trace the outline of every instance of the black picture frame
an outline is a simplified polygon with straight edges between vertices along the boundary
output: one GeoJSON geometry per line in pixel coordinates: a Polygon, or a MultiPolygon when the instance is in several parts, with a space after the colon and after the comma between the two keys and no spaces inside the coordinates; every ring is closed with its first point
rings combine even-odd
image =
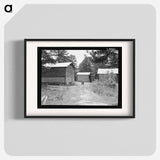
{"type": "MultiPolygon", "coordinates": [[[[27,118],[135,118],[135,39],[24,39],[24,117],[27,118]],[[133,42],[133,114],[130,116],[28,116],[26,113],[26,89],[27,85],[26,82],[27,74],[26,76],[27,71],[26,62],[27,62],[26,55],[26,45],[28,41],[94,41],[92,42],[97,41],[129,41],[133,42]]],[[[111,106],[107,108],[115,108],[115,109],[123,107],[122,106],[122,101],[121,103],[122,98],[121,95],[122,89],[121,87],[122,85],[120,85],[119,92],[118,103],[119,101],[119,107],[117,107],[117,108],[111,106]]],[[[121,84],[122,82],[122,65],[121,63],[119,64],[120,74],[119,83],[121,84]]],[[[37,93],[39,94],[41,82],[38,77],[37,85],[38,85],[37,89],[37,93]]],[[[54,48],[52,47],[37,47],[38,54],[40,50],[45,48],[54,48]]],[[[41,75],[41,70],[38,69],[38,70],[37,73],[39,78],[41,75]]],[[[39,62],[40,62],[39,59],[40,56],[38,56],[38,67],[39,68],[41,64],[39,62]]],[[[55,105],[55,107],[51,106],[52,107],[47,107],[45,106],[46,110],[48,108],[57,108],[55,105]]],[[[45,108],[38,105],[39,110],[45,108]]],[[[89,108],[98,108],[93,106],[91,107],[86,107],[89,108]]],[[[67,106],[68,109],[69,108],[74,108],[71,106],[67,106]]],[[[60,108],[66,108],[67,107],[62,106],[63,107],[57,107],[60,108]]],[[[121,56],[120,57],[120,62],[123,62],[122,61],[121,56]]],[[[99,48],[97,47],[88,47],[90,48],[99,48]]],[[[39,97],[37,100],[37,101],[39,105],[39,97]]],[[[122,50],[121,49],[121,53],[120,55],[122,54],[122,50]]],[[[82,106],[78,107],[76,108],[82,108],[80,107],[82,106]]],[[[86,48],[88,48],[87,47],[83,47],[86,48]]],[[[71,48],[73,47],[68,47],[71,48]]],[[[66,46],[65,48],[67,48],[66,46]]],[[[80,48],[82,48],[81,46],[80,48]]],[[[103,106],[102,108],[104,108],[103,106]]]]}
{"type": "MultiPolygon", "coordinates": [[[[71,105],[42,105],[41,102],[41,72],[42,74],[41,67],[41,54],[42,50],[46,49],[47,50],[55,49],[56,50],[60,49],[61,50],[65,49],[72,50],[92,50],[90,49],[95,50],[105,49],[106,47],[39,47],[37,49],[38,64],[37,71],[38,76],[37,74],[38,79],[37,84],[38,92],[37,90],[38,96],[37,100],[38,106],[36,107],[41,108],[46,108],[44,109],[51,108],[56,108],[60,109],[67,108],[75,108],[73,109],[80,108],[85,108],[89,109],[96,108],[94,109],[99,108],[97,109],[103,108],[108,109],[112,108],[113,109],[122,108],[122,54],[122,47],[114,47],[115,48],[119,50],[119,63],[118,67],[119,71],[119,75],[118,82],[119,86],[118,93],[118,104],[117,106],[113,105],[112,106],[106,105],[108,106],[100,105],[81,105],[75,105],[77,106],[71,105]]],[[[114,48],[112,47],[107,47],[108,48],[114,48]]]]}

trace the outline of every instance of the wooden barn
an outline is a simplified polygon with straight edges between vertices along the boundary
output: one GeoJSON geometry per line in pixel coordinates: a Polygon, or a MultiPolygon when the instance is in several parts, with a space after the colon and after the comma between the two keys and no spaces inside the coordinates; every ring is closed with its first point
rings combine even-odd
{"type": "Polygon", "coordinates": [[[97,73],[98,77],[98,78],[100,81],[104,81],[106,79],[107,75],[108,74],[112,73],[118,76],[118,68],[99,68],[97,73]]]}
{"type": "Polygon", "coordinates": [[[46,72],[43,72],[42,75],[42,82],[46,83],[59,84],[71,84],[73,83],[75,78],[74,73],[74,67],[72,63],[73,62],[64,62],[64,63],[48,64],[45,65],[46,69],[47,68],[46,72]]]}
{"type": "Polygon", "coordinates": [[[90,78],[91,73],[89,72],[78,72],[77,75],[77,81],[82,82],[91,82],[91,76],[90,78]]]}

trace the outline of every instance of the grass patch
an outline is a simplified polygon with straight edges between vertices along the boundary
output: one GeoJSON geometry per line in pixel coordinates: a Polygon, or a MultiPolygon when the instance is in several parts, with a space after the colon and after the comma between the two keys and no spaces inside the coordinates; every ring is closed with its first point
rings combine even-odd
{"type": "Polygon", "coordinates": [[[45,105],[59,105],[63,104],[64,96],[67,90],[67,87],[62,86],[50,85],[42,85],[42,91],[41,89],[42,97],[44,96],[44,95],[48,97],[47,101],[45,105]]]}
{"type": "Polygon", "coordinates": [[[118,84],[115,84],[114,87],[111,87],[105,84],[105,82],[99,81],[98,82],[97,80],[93,82],[91,86],[91,88],[93,92],[103,96],[116,97],[118,94],[118,84]]]}
{"type": "Polygon", "coordinates": [[[107,101],[112,101],[114,105],[115,104],[118,104],[118,85],[117,81],[116,76],[112,74],[108,74],[105,79],[104,81],[94,80],[96,81],[92,82],[91,86],[91,90],[95,93],[101,96],[106,98],[107,99],[109,100],[107,101]]]}

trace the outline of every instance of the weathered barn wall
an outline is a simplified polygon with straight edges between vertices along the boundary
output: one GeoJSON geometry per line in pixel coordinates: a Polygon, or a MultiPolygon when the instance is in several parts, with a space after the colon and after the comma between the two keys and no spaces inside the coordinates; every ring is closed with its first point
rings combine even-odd
{"type": "Polygon", "coordinates": [[[102,81],[106,79],[108,77],[107,74],[99,74],[98,77],[99,80],[102,81]]]}
{"type": "Polygon", "coordinates": [[[49,69],[47,72],[43,73],[42,74],[42,82],[47,83],[47,82],[49,83],[53,83],[58,84],[63,83],[68,84],[74,82],[74,68],[70,65],[67,67],[57,67],[49,69]]]}
{"type": "MultiPolygon", "coordinates": [[[[108,77],[108,75],[106,74],[98,74],[98,79],[101,81],[103,81],[107,79],[108,77]]],[[[113,74],[117,77],[115,78],[118,79],[118,74],[113,74]]]]}
{"type": "Polygon", "coordinates": [[[52,68],[47,71],[48,72],[42,73],[42,77],[65,77],[66,69],[67,68],[61,68],[63,67],[59,68],[58,67],[56,68],[52,68]]]}
{"type": "Polygon", "coordinates": [[[67,67],[66,70],[66,83],[68,84],[69,83],[73,83],[74,81],[74,69],[71,65],[67,67]]]}
{"type": "Polygon", "coordinates": [[[55,83],[56,84],[61,83],[65,83],[65,77],[42,77],[42,82],[45,83],[55,83]]]}
{"type": "Polygon", "coordinates": [[[78,75],[77,78],[78,76],[78,81],[81,82],[90,82],[89,75],[78,75]]]}

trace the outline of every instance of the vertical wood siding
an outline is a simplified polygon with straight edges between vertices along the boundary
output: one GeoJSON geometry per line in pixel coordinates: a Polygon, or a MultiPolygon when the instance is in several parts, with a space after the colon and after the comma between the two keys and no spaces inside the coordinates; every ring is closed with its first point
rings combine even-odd
{"type": "Polygon", "coordinates": [[[78,75],[78,81],[81,82],[90,82],[89,75],[78,75]]]}
{"type": "Polygon", "coordinates": [[[74,82],[74,68],[70,65],[67,67],[58,67],[49,69],[47,72],[43,73],[42,74],[42,82],[59,84],[62,83],[68,84],[74,82]]]}
{"type": "Polygon", "coordinates": [[[42,77],[65,77],[66,68],[64,67],[57,67],[55,68],[50,68],[47,72],[43,73],[42,72],[42,77]]]}
{"type": "Polygon", "coordinates": [[[63,77],[42,77],[42,82],[45,83],[53,83],[57,84],[61,83],[65,83],[65,78],[63,77]]]}
{"type": "Polygon", "coordinates": [[[71,65],[67,67],[66,70],[66,82],[67,84],[75,82],[74,81],[74,69],[71,65]]]}

